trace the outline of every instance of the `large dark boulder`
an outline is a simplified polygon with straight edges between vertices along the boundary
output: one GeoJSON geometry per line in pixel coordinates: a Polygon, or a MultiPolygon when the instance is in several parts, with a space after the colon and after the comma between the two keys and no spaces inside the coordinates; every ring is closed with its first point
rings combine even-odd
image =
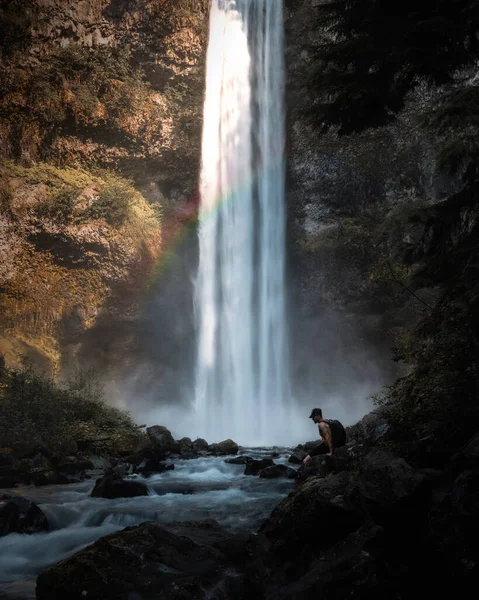
{"type": "Polygon", "coordinates": [[[27,479],[27,469],[18,459],[14,451],[10,448],[0,448],[0,489],[2,489],[14,487],[15,484],[23,482],[27,479]]]}
{"type": "Polygon", "coordinates": [[[312,558],[306,571],[302,572],[290,560],[274,565],[269,573],[260,569],[267,562],[267,558],[259,567],[260,583],[263,587],[262,596],[267,600],[316,600],[320,598],[350,598],[360,600],[367,598],[377,600],[381,598],[390,597],[393,590],[383,579],[384,569],[381,559],[382,528],[372,523],[366,523],[319,556],[312,558]]]}
{"type": "Polygon", "coordinates": [[[265,459],[249,461],[246,465],[245,472],[244,470],[244,475],[258,475],[261,470],[265,469],[274,465],[275,464],[273,460],[266,457],[265,459]]]}
{"type": "Polygon", "coordinates": [[[348,504],[345,499],[352,478],[350,474],[343,472],[338,475],[325,478],[312,477],[307,480],[277,506],[262,526],[260,532],[267,536],[273,543],[274,552],[282,556],[293,556],[297,563],[305,562],[305,566],[310,563],[311,553],[327,549],[361,526],[366,520],[364,516],[348,504]]]}
{"type": "Polygon", "coordinates": [[[147,427],[146,431],[153,445],[154,450],[158,453],[165,456],[170,453],[180,451],[180,446],[174,439],[170,431],[166,427],[158,425],[147,427]]]}
{"type": "Polygon", "coordinates": [[[225,459],[225,463],[231,464],[242,465],[253,461],[255,460],[251,457],[246,455],[240,455],[242,456],[237,456],[233,458],[225,459]]]}
{"type": "Polygon", "coordinates": [[[12,533],[32,534],[48,530],[48,522],[46,517],[39,507],[34,503],[26,498],[19,496],[4,495],[0,495],[0,537],[12,533]]]}
{"type": "Polygon", "coordinates": [[[91,493],[91,497],[99,497],[112,499],[114,498],[148,496],[148,489],[145,484],[137,481],[132,481],[124,480],[121,476],[116,473],[111,473],[97,480],[94,488],[91,493]]]}
{"type": "Polygon", "coordinates": [[[205,439],[201,438],[197,438],[192,442],[193,450],[197,452],[206,452],[208,449],[208,443],[205,439]]]}
{"type": "Polygon", "coordinates": [[[277,464],[265,468],[258,472],[260,478],[270,479],[274,478],[285,477],[291,479],[295,479],[297,476],[297,472],[296,470],[281,464],[277,464]]]}
{"type": "Polygon", "coordinates": [[[237,443],[230,439],[228,439],[221,442],[209,445],[209,449],[212,454],[219,455],[234,455],[238,453],[239,447],[237,443]]]}
{"type": "Polygon", "coordinates": [[[43,572],[37,579],[36,600],[57,600],[64,597],[73,600],[127,600],[143,598],[160,598],[164,600],[208,599],[229,600],[242,598],[242,580],[228,558],[228,554],[233,558],[244,555],[244,540],[231,540],[231,535],[223,530],[214,520],[161,524],[149,522],[103,537],[94,544],[43,572]]]}

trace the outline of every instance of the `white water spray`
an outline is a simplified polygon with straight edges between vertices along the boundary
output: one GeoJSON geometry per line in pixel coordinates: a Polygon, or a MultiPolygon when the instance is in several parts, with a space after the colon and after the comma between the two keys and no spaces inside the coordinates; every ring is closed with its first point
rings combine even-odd
{"type": "Polygon", "coordinates": [[[212,0],[203,134],[199,241],[200,251],[196,301],[198,328],[198,349],[196,383],[196,409],[198,430],[211,442],[231,437],[243,445],[286,444],[292,440],[285,305],[284,116],[283,86],[284,82],[282,0],[212,0]]]}

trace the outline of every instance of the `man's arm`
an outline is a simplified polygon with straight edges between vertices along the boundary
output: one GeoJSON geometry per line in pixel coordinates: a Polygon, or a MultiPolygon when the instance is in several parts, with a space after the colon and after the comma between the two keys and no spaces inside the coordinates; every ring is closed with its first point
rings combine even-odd
{"type": "Polygon", "coordinates": [[[321,437],[326,443],[329,450],[329,454],[332,455],[333,453],[333,445],[332,434],[331,429],[328,423],[321,421],[318,425],[321,437]]]}

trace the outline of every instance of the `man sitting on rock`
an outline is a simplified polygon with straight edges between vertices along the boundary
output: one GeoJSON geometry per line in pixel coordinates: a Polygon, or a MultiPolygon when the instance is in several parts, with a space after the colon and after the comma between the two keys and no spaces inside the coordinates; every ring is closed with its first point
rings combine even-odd
{"type": "Polygon", "coordinates": [[[323,455],[332,456],[335,448],[346,445],[346,433],[344,427],[338,420],[330,419],[323,419],[322,414],[322,410],[319,408],[314,408],[311,413],[309,418],[313,419],[313,422],[318,425],[319,433],[322,441],[304,458],[303,463],[305,464],[314,456],[323,455]]]}

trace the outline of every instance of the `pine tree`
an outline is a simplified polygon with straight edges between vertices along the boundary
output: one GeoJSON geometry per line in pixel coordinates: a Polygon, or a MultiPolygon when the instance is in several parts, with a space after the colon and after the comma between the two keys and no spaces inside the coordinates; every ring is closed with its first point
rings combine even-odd
{"type": "Polygon", "coordinates": [[[453,81],[456,70],[474,65],[479,57],[479,2],[475,0],[333,0],[318,8],[318,24],[325,32],[325,40],[319,50],[317,67],[313,72],[310,84],[319,97],[312,110],[313,121],[321,128],[337,127],[340,134],[347,134],[386,124],[403,108],[406,95],[422,81],[439,86],[453,81]]]}

